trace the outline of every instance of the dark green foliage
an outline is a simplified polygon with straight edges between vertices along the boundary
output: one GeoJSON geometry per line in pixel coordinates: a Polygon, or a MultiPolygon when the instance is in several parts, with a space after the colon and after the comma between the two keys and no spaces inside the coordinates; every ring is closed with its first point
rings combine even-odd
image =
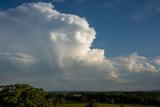
{"type": "Polygon", "coordinates": [[[98,107],[98,105],[96,101],[97,100],[91,100],[88,104],[87,103],[85,107],[98,107]]]}
{"type": "Polygon", "coordinates": [[[114,99],[111,99],[110,102],[112,104],[114,104],[114,99]]]}
{"type": "Polygon", "coordinates": [[[63,97],[59,99],[60,103],[60,104],[64,104],[65,102],[65,98],[63,97]]]}
{"type": "Polygon", "coordinates": [[[80,101],[83,102],[87,102],[87,96],[83,95],[80,96],[80,101]]]}
{"type": "Polygon", "coordinates": [[[3,86],[1,87],[0,96],[0,106],[5,107],[53,107],[54,101],[56,99],[52,98],[47,98],[47,93],[42,90],[43,89],[35,88],[27,84],[16,84],[14,85],[9,85],[3,86]]]}
{"type": "Polygon", "coordinates": [[[126,104],[139,104],[152,105],[156,105],[160,106],[160,92],[148,92],[142,91],[138,91],[136,92],[67,92],[49,93],[49,95],[58,96],[63,94],[65,98],[66,102],[73,103],[87,102],[93,100],[91,99],[95,99],[97,102],[102,103],[123,104],[121,103],[126,104]]]}

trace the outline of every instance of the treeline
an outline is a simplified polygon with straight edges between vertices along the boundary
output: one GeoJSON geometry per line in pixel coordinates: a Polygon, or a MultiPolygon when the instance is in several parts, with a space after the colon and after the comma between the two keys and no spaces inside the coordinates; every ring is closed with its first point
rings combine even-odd
{"type": "Polygon", "coordinates": [[[27,84],[15,84],[13,85],[9,85],[1,86],[0,89],[0,107],[55,107],[62,104],[69,103],[75,104],[76,103],[86,103],[86,107],[96,107],[94,106],[88,106],[93,104],[95,105],[98,101],[98,103],[102,103],[121,104],[141,104],[152,105],[156,105],[160,106],[160,92],[46,92],[42,89],[38,88],[35,88],[27,84]]]}
{"type": "Polygon", "coordinates": [[[137,104],[154,105],[160,105],[160,92],[150,92],[139,91],[135,92],[51,92],[50,91],[49,96],[53,96],[59,98],[63,98],[65,99],[67,103],[77,102],[81,103],[81,102],[85,103],[91,101],[91,100],[95,100],[100,103],[104,103],[119,104],[137,104]]]}

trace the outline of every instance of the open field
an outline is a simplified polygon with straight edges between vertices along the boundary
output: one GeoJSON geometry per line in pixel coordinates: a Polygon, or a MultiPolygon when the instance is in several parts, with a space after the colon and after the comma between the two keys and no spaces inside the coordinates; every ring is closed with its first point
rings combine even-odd
{"type": "MultiPolygon", "coordinates": [[[[57,106],[58,107],[85,107],[86,104],[65,104],[57,106]]],[[[157,106],[145,105],[131,104],[127,104],[123,106],[126,107],[159,107],[157,106]]],[[[121,107],[120,104],[98,104],[98,107],[121,107]]]]}

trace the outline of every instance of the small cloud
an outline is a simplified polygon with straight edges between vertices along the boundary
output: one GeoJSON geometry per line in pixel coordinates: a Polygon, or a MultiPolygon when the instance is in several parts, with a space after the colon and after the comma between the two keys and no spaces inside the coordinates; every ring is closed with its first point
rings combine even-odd
{"type": "Polygon", "coordinates": [[[141,13],[137,13],[131,16],[131,18],[132,20],[137,22],[142,21],[146,21],[151,14],[151,12],[149,11],[142,11],[141,13]]]}
{"type": "Polygon", "coordinates": [[[118,0],[114,1],[107,1],[107,2],[103,4],[103,6],[109,8],[117,6],[127,1],[125,0],[118,0]]]}

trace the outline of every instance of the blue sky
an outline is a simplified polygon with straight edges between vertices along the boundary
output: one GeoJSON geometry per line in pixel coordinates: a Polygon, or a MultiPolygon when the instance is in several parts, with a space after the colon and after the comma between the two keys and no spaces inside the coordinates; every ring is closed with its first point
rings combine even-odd
{"type": "Polygon", "coordinates": [[[0,3],[0,60],[0,81],[4,84],[23,82],[31,84],[38,87],[43,87],[47,90],[62,90],[66,89],[71,90],[147,90],[160,88],[160,83],[158,82],[160,79],[160,26],[160,0],[1,0],[0,3]],[[151,85],[151,81],[155,83],[151,85]],[[95,88],[99,86],[102,88],[95,88]]]}

